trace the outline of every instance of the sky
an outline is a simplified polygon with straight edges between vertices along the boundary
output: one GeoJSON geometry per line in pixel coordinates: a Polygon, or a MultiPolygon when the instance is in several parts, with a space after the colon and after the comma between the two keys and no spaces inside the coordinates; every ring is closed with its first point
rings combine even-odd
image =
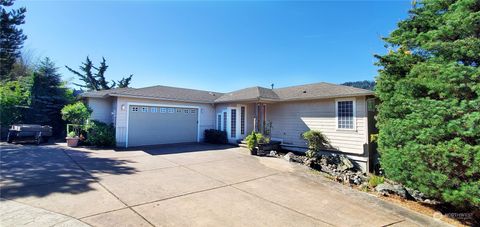
{"type": "Polygon", "coordinates": [[[72,73],[65,69],[65,65],[77,69],[88,55],[97,66],[104,56],[109,67],[105,75],[110,80],[118,80],[133,73],[132,87],[163,85],[222,92],[226,92],[253,86],[280,87],[319,82],[341,83],[348,81],[373,80],[377,73],[374,54],[383,54],[387,51],[381,38],[393,31],[399,21],[406,18],[411,5],[410,1],[386,1],[379,1],[232,1],[22,1],[17,1],[13,7],[26,6],[26,24],[21,26],[28,38],[25,42],[25,51],[36,58],[50,57],[56,64],[63,78],[71,83],[79,81],[72,73]]]}

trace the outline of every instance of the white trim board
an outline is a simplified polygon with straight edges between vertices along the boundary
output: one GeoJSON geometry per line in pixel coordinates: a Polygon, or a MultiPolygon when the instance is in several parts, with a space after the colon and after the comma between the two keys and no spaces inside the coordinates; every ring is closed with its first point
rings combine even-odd
{"type": "Polygon", "coordinates": [[[146,106],[164,107],[185,108],[190,108],[197,109],[197,142],[200,142],[200,115],[201,109],[199,106],[179,105],[160,104],[150,103],[126,102],[126,107],[127,105],[126,112],[127,110],[126,119],[126,133],[125,137],[126,141],[125,142],[125,148],[128,148],[129,122],[129,117],[130,107],[131,105],[146,106]]]}

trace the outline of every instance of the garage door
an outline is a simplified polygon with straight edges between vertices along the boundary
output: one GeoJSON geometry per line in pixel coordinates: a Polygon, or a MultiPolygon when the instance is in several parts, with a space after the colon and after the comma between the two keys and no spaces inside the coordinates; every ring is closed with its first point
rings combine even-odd
{"type": "Polygon", "coordinates": [[[198,123],[198,116],[197,109],[193,108],[165,107],[157,107],[136,105],[132,105],[129,110],[128,131],[128,146],[137,146],[163,144],[191,142],[197,142],[198,123]]]}

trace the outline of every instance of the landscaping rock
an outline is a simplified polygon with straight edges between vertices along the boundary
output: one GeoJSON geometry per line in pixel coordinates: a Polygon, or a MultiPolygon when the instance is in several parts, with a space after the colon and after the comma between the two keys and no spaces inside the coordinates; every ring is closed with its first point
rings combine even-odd
{"type": "Polygon", "coordinates": [[[288,161],[290,162],[293,161],[292,156],[293,156],[295,155],[291,152],[288,152],[283,158],[288,161]]]}
{"type": "Polygon", "coordinates": [[[408,193],[404,187],[400,185],[394,185],[387,183],[383,183],[378,185],[375,187],[375,190],[383,195],[391,194],[395,194],[398,195],[403,198],[407,198],[408,197],[408,193]]]}
{"type": "Polygon", "coordinates": [[[419,191],[417,190],[406,187],[405,188],[406,190],[411,197],[417,201],[424,202],[426,199],[425,195],[419,191]]]}
{"type": "Polygon", "coordinates": [[[351,162],[347,156],[343,155],[342,155],[337,156],[339,157],[338,169],[341,171],[349,170],[354,168],[354,166],[352,162],[351,162]]]}
{"type": "Polygon", "coordinates": [[[277,151],[273,150],[271,151],[270,151],[269,155],[272,156],[277,156],[278,155],[277,151]]]}

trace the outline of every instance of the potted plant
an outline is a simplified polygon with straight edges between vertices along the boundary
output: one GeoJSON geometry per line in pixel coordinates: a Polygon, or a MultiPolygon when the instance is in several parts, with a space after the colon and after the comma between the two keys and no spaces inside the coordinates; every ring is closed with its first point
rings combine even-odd
{"type": "Polygon", "coordinates": [[[72,132],[69,132],[66,138],[68,148],[69,147],[74,147],[78,146],[79,137],[77,135],[75,131],[70,131],[72,132]]]}
{"type": "Polygon", "coordinates": [[[257,152],[258,136],[262,136],[260,135],[262,134],[253,132],[251,134],[246,137],[247,147],[250,151],[251,155],[257,155],[257,152]]]}

